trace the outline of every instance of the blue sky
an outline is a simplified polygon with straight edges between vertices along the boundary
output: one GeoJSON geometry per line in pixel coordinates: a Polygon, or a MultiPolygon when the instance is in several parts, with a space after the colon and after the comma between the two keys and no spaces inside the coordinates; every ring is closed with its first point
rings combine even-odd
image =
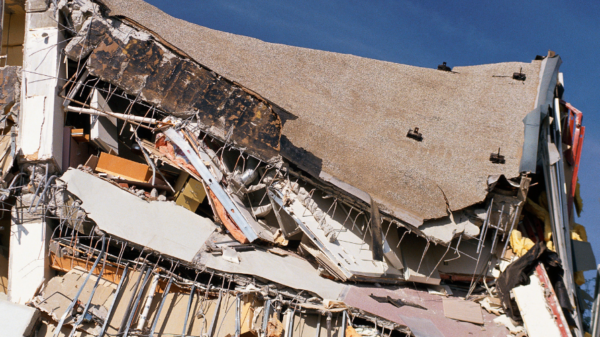
{"type": "MultiPolygon", "coordinates": [[[[446,2],[422,0],[418,1],[347,1],[217,0],[146,0],[171,15],[213,29],[249,36],[270,42],[350,54],[398,63],[433,68],[445,60],[451,67],[511,61],[530,62],[537,55],[546,55],[550,48],[564,59],[561,67],[565,82],[565,99],[584,113],[583,123],[586,129],[580,173],[581,190],[585,210],[577,221],[586,227],[596,255],[600,259],[600,232],[597,221],[600,217],[600,182],[597,178],[600,172],[600,116],[597,112],[600,105],[600,1],[464,1],[446,2]]],[[[594,276],[594,272],[587,272],[586,277],[594,276]]]]}

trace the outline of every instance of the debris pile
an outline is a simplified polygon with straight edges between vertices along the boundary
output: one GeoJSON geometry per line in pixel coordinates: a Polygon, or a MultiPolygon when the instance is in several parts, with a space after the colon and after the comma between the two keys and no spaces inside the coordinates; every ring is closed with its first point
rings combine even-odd
{"type": "Polygon", "coordinates": [[[268,337],[501,336],[581,336],[590,329],[581,319],[588,302],[582,294],[583,271],[597,268],[584,228],[574,222],[582,207],[577,176],[584,134],[582,113],[564,100],[560,57],[552,53],[530,63],[507,63],[483,66],[425,69],[267,43],[183,24],[139,0],[129,2],[78,0],[51,2],[28,0],[24,6],[8,1],[8,5],[24,26],[23,51],[20,67],[8,65],[0,69],[3,111],[1,152],[2,252],[6,261],[0,285],[10,301],[0,302],[0,310],[20,317],[10,328],[25,336],[137,336],[268,337]],[[279,57],[292,63],[304,59],[302,69],[322,77],[322,89],[311,82],[297,92],[271,83],[293,81],[279,57]],[[376,85],[360,71],[345,83],[317,65],[326,61],[336,66],[389,69],[389,76],[376,85]],[[196,43],[211,51],[204,55],[179,39],[188,27],[197,32],[196,43]],[[373,88],[394,87],[403,95],[387,97],[373,88]],[[248,44],[253,45],[241,70],[238,58],[248,44]],[[411,108],[401,107],[395,101],[412,97],[411,108]],[[352,90],[354,103],[344,101],[352,90]],[[470,124],[468,135],[460,129],[470,124]]]}

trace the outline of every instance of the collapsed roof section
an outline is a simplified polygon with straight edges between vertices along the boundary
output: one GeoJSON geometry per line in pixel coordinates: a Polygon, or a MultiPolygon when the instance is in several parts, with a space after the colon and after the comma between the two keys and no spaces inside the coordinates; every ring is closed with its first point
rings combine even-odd
{"type": "Polygon", "coordinates": [[[176,19],[141,1],[103,1],[114,20],[88,19],[79,36],[66,48],[69,58],[80,59],[91,53],[87,66],[91,73],[124,89],[127,93],[152,103],[177,116],[190,116],[197,112],[201,121],[223,140],[227,139],[266,162],[278,154],[320,181],[335,185],[369,204],[369,194],[379,203],[382,211],[417,228],[426,220],[448,216],[448,209],[457,210],[482,202],[487,197],[489,176],[505,175],[508,179],[518,177],[523,142],[522,119],[534,108],[538,92],[541,60],[528,63],[509,63],[455,68],[451,73],[373,60],[354,56],[267,43],[251,38],[216,31],[176,19]],[[417,126],[424,137],[421,142],[405,137],[405,132],[417,126]],[[507,159],[503,165],[489,161],[490,153],[499,151],[507,159]],[[511,78],[514,71],[526,74],[526,82],[511,78]],[[127,26],[132,26],[152,35],[153,39],[127,26]]]}

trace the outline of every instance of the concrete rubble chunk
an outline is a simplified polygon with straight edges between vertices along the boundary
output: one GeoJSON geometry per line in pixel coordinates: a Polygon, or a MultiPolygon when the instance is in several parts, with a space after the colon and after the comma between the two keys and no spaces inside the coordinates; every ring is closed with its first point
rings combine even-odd
{"type": "Polygon", "coordinates": [[[0,335],[5,336],[26,337],[31,336],[40,318],[40,311],[34,308],[20,304],[13,303],[4,298],[0,298],[0,317],[2,317],[2,324],[0,324],[0,335]]]}

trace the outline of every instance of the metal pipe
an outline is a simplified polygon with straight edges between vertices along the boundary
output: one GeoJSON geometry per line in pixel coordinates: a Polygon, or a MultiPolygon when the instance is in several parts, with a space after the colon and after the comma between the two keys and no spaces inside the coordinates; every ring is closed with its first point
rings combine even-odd
{"type": "MultiPolygon", "coordinates": [[[[341,337],[345,337],[346,326],[347,322],[346,313],[344,310],[342,313],[342,326],[341,337]]],[[[383,337],[383,334],[382,335],[383,337]]]]}
{"type": "MultiPolygon", "coordinates": [[[[315,337],[320,337],[321,322],[322,318],[322,314],[320,312],[319,314],[316,329],[316,333],[315,337]]],[[[100,337],[102,337],[101,335],[100,337]]]]}
{"type": "Polygon", "coordinates": [[[327,337],[332,337],[332,325],[331,327],[332,319],[332,314],[331,312],[327,312],[326,326],[327,330],[327,337]]]}
{"type": "Polygon", "coordinates": [[[89,272],[80,288],[67,309],[61,318],[57,326],[53,337],[57,337],[60,333],[63,325],[66,318],[70,313],[82,292],[93,271],[97,266],[106,249],[106,236],[102,235],[102,247],[101,251],[89,272]]]}
{"type": "Polygon", "coordinates": [[[236,306],[235,325],[235,337],[240,337],[241,331],[241,321],[240,317],[241,313],[241,297],[239,293],[236,296],[236,306]]]}
{"type": "Polygon", "coordinates": [[[215,311],[215,313],[211,322],[211,324],[207,332],[207,336],[210,337],[212,337],[216,323],[217,318],[219,313],[221,301],[222,301],[222,291],[219,291],[219,295],[215,311]]]}
{"type": "Polygon", "coordinates": [[[515,213],[515,217],[512,222],[510,229],[508,232],[508,237],[506,240],[501,254],[500,257],[501,258],[503,257],[507,248],[508,244],[510,241],[510,239],[511,233],[514,227],[518,217],[520,205],[516,207],[515,213]]]}
{"type": "Polygon", "coordinates": [[[489,224],[489,220],[493,207],[493,199],[492,197],[490,204],[490,205],[486,214],[486,218],[482,227],[480,231],[479,244],[478,242],[477,252],[479,255],[481,248],[481,247],[485,239],[485,235],[487,234],[487,228],[489,224]]]}
{"type": "Polygon", "coordinates": [[[189,298],[184,321],[183,328],[182,332],[181,337],[184,337],[185,335],[186,330],[189,317],[189,314],[193,300],[195,292],[196,286],[195,282],[192,286],[189,298]]]}
{"type": "Polygon", "coordinates": [[[293,327],[295,314],[295,310],[289,309],[288,322],[288,324],[286,328],[286,337],[292,337],[293,333],[293,327]]]}
{"type": "Polygon", "coordinates": [[[137,326],[137,330],[141,330],[144,328],[150,307],[152,303],[156,290],[158,283],[160,277],[158,273],[154,275],[154,276],[151,283],[147,297],[146,297],[144,306],[137,326]]]}
{"type": "MultiPolygon", "coordinates": [[[[151,329],[149,335],[149,337],[153,337],[156,326],[160,317],[160,314],[162,310],[163,306],[166,301],[173,279],[173,274],[171,274],[171,275],[168,282],[166,287],[163,293],[163,297],[160,304],[158,309],[151,329]]],[[[103,336],[98,336],[101,337],[103,336]]]]}
{"type": "Polygon", "coordinates": [[[104,263],[95,283],[91,293],[82,313],[77,321],[73,326],[71,331],[69,335],[69,337],[73,337],[75,333],[77,328],[83,321],[85,317],[91,303],[96,290],[98,286],[104,272],[106,264],[106,258],[104,262],[104,263]]]}
{"type": "Polygon", "coordinates": [[[67,106],[66,111],[80,113],[105,117],[115,117],[127,121],[132,121],[140,123],[156,124],[159,122],[153,118],[136,116],[128,114],[124,114],[111,112],[110,114],[93,109],[76,107],[71,106],[67,106]]]}
{"type": "Polygon", "coordinates": [[[38,207],[42,199],[45,195],[47,190],[50,185],[51,181],[57,178],[57,176],[56,175],[52,175],[47,181],[45,187],[40,196],[33,211],[34,213],[37,212],[38,207]]]}
{"type": "Polygon", "coordinates": [[[499,217],[497,226],[496,227],[495,232],[492,243],[492,246],[490,250],[490,253],[493,254],[495,245],[497,240],[496,241],[499,228],[502,218],[505,205],[503,203],[499,217]]]}
{"type": "Polygon", "coordinates": [[[176,193],[174,189],[168,181],[164,176],[160,170],[156,167],[154,163],[149,156],[147,152],[139,138],[136,137],[136,140],[146,160],[152,168],[153,170],[153,176],[152,185],[155,185],[155,173],[157,170],[159,174],[163,179],[164,181],[173,192],[176,193]]]}
{"type": "Polygon", "coordinates": [[[122,274],[121,279],[115,292],[115,293],[114,297],[107,314],[103,325],[98,337],[103,337],[105,333],[107,327],[110,320],[110,317],[113,310],[121,289],[124,283],[124,281],[126,277],[127,276],[129,263],[128,262],[124,269],[122,274]]]}
{"type": "MultiPolygon", "coordinates": [[[[68,105],[70,104],[70,100],[68,100],[74,98],[77,93],[80,90],[83,83],[87,78],[89,74],[87,68],[84,68],[80,78],[71,89],[68,93],[67,96],[69,99],[65,99],[63,102],[63,109],[66,113],[68,105]]],[[[66,85],[68,82],[65,85],[66,88],[66,85]]]]}
{"type": "Polygon", "coordinates": [[[129,315],[129,317],[125,330],[123,334],[123,337],[127,337],[129,332],[130,326],[136,313],[138,305],[141,299],[141,297],[148,281],[149,277],[152,272],[151,267],[147,267],[147,272],[142,285],[138,293],[132,309],[129,315]]]}
{"type": "MultiPolygon", "coordinates": [[[[141,281],[145,273],[146,272],[142,271],[139,276],[135,284],[135,289],[132,294],[127,307],[127,311],[124,313],[123,318],[119,327],[118,335],[119,334],[121,334],[127,321],[129,312],[130,312],[132,306],[141,281]]],[[[146,264],[145,262],[142,266],[141,270],[144,270],[146,264]]]]}
{"type": "Polygon", "coordinates": [[[269,319],[269,315],[271,307],[271,301],[269,298],[265,303],[263,317],[262,328],[263,336],[267,337],[266,336],[266,332],[268,324],[269,319]]]}

